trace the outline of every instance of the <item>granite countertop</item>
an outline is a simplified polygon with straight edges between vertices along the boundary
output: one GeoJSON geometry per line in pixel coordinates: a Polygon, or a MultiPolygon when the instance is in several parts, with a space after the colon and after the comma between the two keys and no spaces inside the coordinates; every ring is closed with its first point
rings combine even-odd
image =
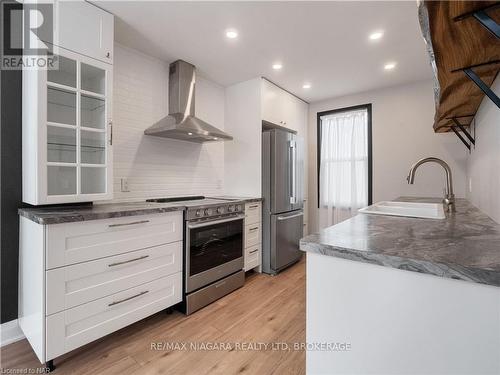
{"type": "MultiPolygon", "coordinates": [[[[500,286],[500,225],[464,199],[456,199],[456,213],[448,214],[446,219],[440,220],[364,214],[359,214],[348,220],[301,239],[300,250],[356,261],[405,270],[495,286],[500,286]]],[[[415,198],[401,197],[397,201],[441,202],[441,198],[415,198]]]]}
{"type": "Polygon", "coordinates": [[[42,225],[93,220],[131,216],[160,213],[175,211],[184,210],[185,206],[180,201],[177,205],[175,202],[167,203],[141,202],[127,202],[123,203],[86,205],[78,206],[46,207],[36,207],[20,208],[18,211],[19,215],[27,218],[39,224],[44,224],[42,225]]]}
{"type": "MultiPolygon", "coordinates": [[[[186,208],[183,202],[177,202],[161,203],[140,201],[138,202],[128,202],[108,204],[108,203],[101,204],[73,206],[34,207],[20,208],[18,214],[40,224],[44,225],[94,220],[159,213],[182,210],[186,208]]],[[[248,202],[261,202],[263,198],[226,196],[221,196],[217,197],[209,197],[231,201],[248,202]]]]}

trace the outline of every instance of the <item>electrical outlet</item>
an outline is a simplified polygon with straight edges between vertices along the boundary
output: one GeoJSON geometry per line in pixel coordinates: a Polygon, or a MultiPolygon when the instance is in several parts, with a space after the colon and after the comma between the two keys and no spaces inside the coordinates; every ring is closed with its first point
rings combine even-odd
{"type": "Polygon", "coordinates": [[[121,181],[121,192],[129,192],[129,183],[128,179],[124,178],[122,178],[121,181]]]}

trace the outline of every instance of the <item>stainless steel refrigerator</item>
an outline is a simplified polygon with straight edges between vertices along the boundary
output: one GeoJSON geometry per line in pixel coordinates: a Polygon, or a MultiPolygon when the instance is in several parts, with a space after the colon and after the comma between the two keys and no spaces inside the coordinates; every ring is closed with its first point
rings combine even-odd
{"type": "Polygon", "coordinates": [[[263,236],[262,271],[269,274],[275,274],[299,260],[302,254],[299,248],[299,242],[303,232],[303,161],[302,142],[294,133],[278,129],[274,129],[262,132],[262,168],[263,216],[263,236]]]}

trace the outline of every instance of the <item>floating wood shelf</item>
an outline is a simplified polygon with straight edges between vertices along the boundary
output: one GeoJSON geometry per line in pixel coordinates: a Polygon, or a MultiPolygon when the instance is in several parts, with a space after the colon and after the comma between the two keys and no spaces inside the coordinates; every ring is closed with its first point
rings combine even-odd
{"type": "Polygon", "coordinates": [[[433,125],[435,132],[447,132],[453,130],[458,136],[456,119],[465,128],[470,124],[485,94],[470,75],[477,77],[484,83],[483,89],[491,87],[500,69],[500,41],[494,32],[481,23],[479,18],[486,14],[487,20],[491,21],[488,26],[500,24],[500,1],[426,1],[420,5],[420,21],[423,34],[426,40],[435,76],[435,91],[436,111],[433,125]],[[481,9],[485,11],[478,14],[481,9]]]}

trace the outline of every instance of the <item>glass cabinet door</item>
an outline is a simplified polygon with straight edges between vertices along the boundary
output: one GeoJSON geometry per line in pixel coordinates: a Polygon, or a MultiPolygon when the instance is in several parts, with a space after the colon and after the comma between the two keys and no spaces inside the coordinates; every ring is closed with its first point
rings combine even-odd
{"type": "Polygon", "coordinates": [[[91,59],[81,57],[85,62],[80,60],[78,56],[73,59],[63,56],[58,56],[58,70],[47,70],[47,117],[46,122],[47,146],[47,196],[58,196],[90,194],[103,194],[107,192],[107,153],[108,149],[107,128],[107,90],[107,69],[92,65],[91,59]]]}
{"type": "Polygon", "coordinates": [[[47,136],[47,195],[72,195],[77,194],[77,72],[77,61],[63,56],[57,56],[58,70],[47,70],[47,126],[46,130],[47,136]]]}
{"type": "Polygon", "coordinates": [[[106,71],[98,67],[85,63],[81,63],[81,79],[80,83],[82,92],[80,97],[81,155],[80,157],[82,165],[81,170],[81,194],[97,194],[106,192],[106,117],[107,109],[105,96],[106,90],[106,71]]]}

